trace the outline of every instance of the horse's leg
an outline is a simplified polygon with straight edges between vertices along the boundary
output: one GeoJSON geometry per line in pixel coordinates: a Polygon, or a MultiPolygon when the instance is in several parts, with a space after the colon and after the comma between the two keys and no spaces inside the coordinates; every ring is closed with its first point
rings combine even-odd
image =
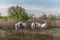
{"type": "Polygon", "coordinates": [[[18,30],[18,25],[17,26],[16,24],[15,29],[18,30]]]}

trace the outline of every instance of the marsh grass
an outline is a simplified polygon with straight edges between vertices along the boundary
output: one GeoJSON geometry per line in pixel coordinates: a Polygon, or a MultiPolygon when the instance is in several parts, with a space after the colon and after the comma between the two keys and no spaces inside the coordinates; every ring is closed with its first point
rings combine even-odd
{"type": "Polygon", "coordinates": [[[28,27],[25,29],[23,29],[15,30],[14,23],[15,25],[16,21],[8,19],[9,20],[3,20],[5,19],[2,20],[1,18],[0,22],[0,26],[2,26],[2,30],[6,30],[6,37],[4,37],[0,38],[0,40],[53,40],[53,36],[51,35],[43,34],[37,33],[44,30],[46,30],[53,29],[57,27],[51,27],[51,26],[45,29],[36,29],[32,30],[29,24],[28,27]]]}
{"type": "Polygon", "coordinates": [[[53,36],[52,35],[40,34],[35,31],[32,33],[31,34],[32,30],[30,31],[26,31],[28,30],[23,31],[19,30],[20,31],[11,30],[9,31],[7,31],[7,37],[3,38],[0,38],[0,40],[53,40],[53,36]]]}

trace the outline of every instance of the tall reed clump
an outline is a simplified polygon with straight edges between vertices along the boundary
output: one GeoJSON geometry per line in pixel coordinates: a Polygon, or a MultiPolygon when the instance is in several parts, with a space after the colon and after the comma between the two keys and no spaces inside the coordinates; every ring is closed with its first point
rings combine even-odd
{"type": "Polygon", "coordinates": [[[14,26],[16,22],[14,19],[10,19],[8,18],[7,20],[3,19],[0,19],[0,28],[5,29],[9,29],[12,28],[10,29],[14,28],[14,26]]]}

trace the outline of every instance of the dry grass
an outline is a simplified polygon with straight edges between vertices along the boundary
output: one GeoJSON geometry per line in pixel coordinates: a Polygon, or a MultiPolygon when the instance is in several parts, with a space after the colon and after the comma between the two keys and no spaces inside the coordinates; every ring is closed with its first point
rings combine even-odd
{"type": "Polygon", "coordinates": [[[38,30],[38,32],[35,30],[17,30],[19,31],[13,30],[9,30],[11,31],[6,30],[6,35],[7,33],[6,37],[4,37],[0,38],[0,40],[53,40],[53,36],[51,35],[44,34],[40,34],[38,30]]]}
{"type": "Polygon", "coordinates": [[[8,28],[6,29],[11,28],[13,28],[16,22],[15,20],[11,19],[6,19],[8,20],[2,19],[0,19],[0,28],[4,28],[2,29],[8,28]]]}
{"type": "MultiPolygon", "coordinates": [[[[0,37],[1,37],[0,40],[58,40],[56,39],[60,40],[60,37],[59,39],[60,36],[56,37],[58,36],[54,37],[56,36],[52,36],[54,35],[60,34],[60,32],[58,30],[56,31],[55,27],[53,31],[53,29],[51,29],[47,30],[49,29],[43,30],[44,29],[40,30],[26,30],[28,29],[21,30],[21,29],[17,31],[14,29],[14,23],[15,25],[16,21],[12,19],[6,19],[8,20],[2,19],[0,19],[0,29],[2,26],[4,30],[1,30],[0,32],[0,37]],[[3,34],[4,35],[5,35],[3,38],[1,35],[3,34]],[[5,30],[5,28],[7,29],[11,29],[9,30],[5,30]],[[11,30],[12,29],[14,30],[11,30]],[[56,33],[57,34],[55,34],[55,33],[56,33]]],[[[52,25],[60,25],[60,21],[55,21],[57,22],[53,22],[52,25]]],[[[26,22],[29,28],[30,28],[30,23],[31,25],[32,20],[26,22]]],[[[45,22],[47,21],[45,21],[38,21],[42,23],[45,22]]],[[[60,30],[60,29],[59,28],[59,30],[60,30]]]]}
{"type": "Polygon", "coordinates": [[[0,36],[1,37],[0,40],[60,40],[59,36],[60,37],[59,33],[60,34],[59,30],[60,32],[60,29],[56,29],[48,30],[24,30],[20,29],[20,30],[15,31],[17,30],[1,30],[0,32],[3,31],[4,31],[5,36],[2,37],[0,36]]]}
{"type": "MultiPolygon", "coordinates": [[[[0,19],[0,28],[7,29],[14,29],[15,27],[14,26],[17,21],[13,19],[9,18],[7,20],[3,19],[0,19]]],[[[30,29],[31,28],[31,24],[33,21],[37,21],[41,23],[47,22],[48,23],[46,20],[42,20],[34,19],[28,19],[30,20],[26,21],[27,27],[27,29],[30,29]]],[[[50,24],[53,26],[57,26],[55,27],[60,26],[60,21],[55,21],[50,24]]]]}

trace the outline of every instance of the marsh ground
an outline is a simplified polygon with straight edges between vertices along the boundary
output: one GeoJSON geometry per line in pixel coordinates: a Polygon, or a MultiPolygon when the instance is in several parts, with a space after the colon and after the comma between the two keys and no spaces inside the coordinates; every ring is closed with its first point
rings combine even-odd
{"type": "Polygon", "coordinates": [[[21,29],[17,30],[0,30],[0,40],[60,40],[60,28],[55,28],[53,29],[46,29],[34,30],[21,29]]]}

